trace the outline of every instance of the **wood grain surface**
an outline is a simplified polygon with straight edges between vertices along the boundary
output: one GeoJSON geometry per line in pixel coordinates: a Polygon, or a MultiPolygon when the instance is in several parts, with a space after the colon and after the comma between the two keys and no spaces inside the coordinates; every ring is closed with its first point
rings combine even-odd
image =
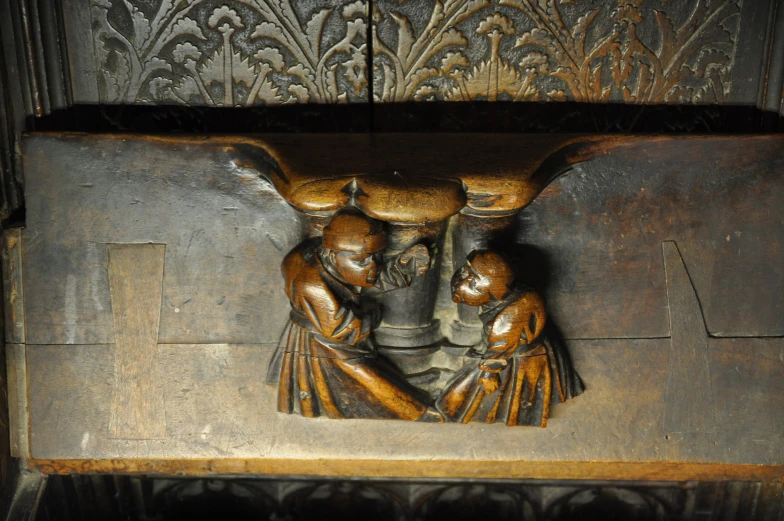
{"type": "Polygon", "coordinates": [[[12,457],[26,458],[30,456],[29,439],[29,420],[27,374],[26,359],[26,346],[22,344],[6,344],[5,348],[6,360],[9,423],[8,427],[10,440],[10,453],[12,457]]]}
{"type": "Polygon", "coordinates": [[[110,419],[110,431],[115,438],[150,439],[165,437],[165,420],[162,390],[158,374],[158,338],[165,250],[165,245],[147,244],[108,244],[108,273],[116,340],[115,349],[114,382],[110,419]]]}
{"type": "Polygon", "coordinates": [[[716,421],[716,432],[672,434],[663,425],[669,366],[669,339],[633,340],[572,340],[574,363],[586,385],[586,393],[554,408],[546,429],[472,423],[467,425],[357,420],[332,421],[279,414],[276,409],[276,389],[262,381],[271,351],[270,345],[159,345],[159,364],[166,409],[166,439],[146,440],[113,438],[109,426],[114,353],[114,346],[28,346],[32,455],[36,459],[200,459],[233,458],[245,459],[414,460],[494,461],[499,462],[526,461],[671,462],[784,465],[784,446],[779,433],[784,432],[784,417],[777,413],[784,405],[784,363],[780,358],[784,339],[712,339],[708,347],[716,421]]]}
{"type": "Polygon", "coordinates": [[[25,288],[30,296],[25,310],[37,327],[30,329],[28,344],[110,344],[115,342],[107,270],[106,243],[157,243],[166,245],[159,342],[166,343],[255,343],[276,342],[289,312],[278,271],[284,255],[300,240],[301,224],[297,213],[264,180],[246,175],[193,145],[176,152],[167,147],[150,146],[144,141],[101,140],[92,147],[82,141],[32,140],[26,145],[28,210],[25,231],[25,288]]]}
{"type": "Polygon", "coordinates": [[[665,400],[664,423],[665,429],[671,432],[712,432],[714,428],[713,399],[707,349],[709,338],[704,326],[703,316],[690,278],[675,242],[667,241],[662,246],[667,283],[667,292],[671,334],[669,354],[669,366],[665,400]]]}
{"type": "MultiPolygon", "coordinates": [[[[27,226],[23,232],[24,289],[27,343],[31,454],[42,468],[57,472],[80,469],[179,472],[274,472],[275,466],[293,473],[444,476],[448,475],[566,477],[572,467],[592,477],[621,472],[647,479],[778,477],[783,464],[784,316],[782,185],[784,154],[781,136],[726,136],[693,138],[625,137],[572,141],[550,161],[529,149],[545,149],[541,137],[477,135],[454,139],[450,136],[357,136],[341,141],[313,136],[138,138],[129,136],[39,135],[26,139],[27,226]],[[483,208],[515,210],[528,202],[481,199],[484,189],[520,195],[524,180],[550,181],[544,174],[572,169],[551,184],[488,244],[515,258],[522,278],[541,292],[586,385],[586,393],[554,408],[546,429],[511,428],[501,425],[437,425],[366,420],[330,421],[277,414],[275,388],[263,384],[268,362],[288,313],[279,268],[283,256],[303,237],[306,227],[293,206],[302,186],[314,189],[330,179],[355,180],[373,172],[370,199],[393,193],[415,177],[426,156],[427,177],[459,184],[475,214],[483,208]],[[106,243],[165,243],[156,367],[166,427],[155,435],[117,437],[111,424],[116,352],[124,347],[115,329],[106,243]],[[701,358],[677,350],[701,348],[701,358]],[[412,154],[392,153],[407,145],[412,154]],[[684,353],[691,363],[676,363],[684,353]]],[[[436,315],[447,325],[458,315],[448,299],[441,299],[436,315]]],[[[328,192],[326,207],[343,204],[337,192],[328,192]]]]}
{"type": "Polygon", "coordinates": [[[4,299],[5,333],[5,342],[10,343],[25,344],[24,293],[22,266],[22,232],[20,228],[3,230],[2,241],[2,275],[4,299]]]}
{"type": "Polygon", "coordinates": [[[267,459],[263,460],[256,459],[124,460],[36,460],[27,460],[29,468],[52,474],[91,473],[106,473],[185,476],[234,475],[341,477],[354,476],[388,478],[426,478],[580,480],[616,480],[621,475],[624,480],[645,481],[722,481],[726,480],[776,482],[784,481],[784,466],[742,465],[729,465],[705,463],[663,462],[650,463],[565,461],[559,462],[520,461],[512,462],[487,461],[475,462],[424,460],[401,461],[391,460],[267,459]]]}

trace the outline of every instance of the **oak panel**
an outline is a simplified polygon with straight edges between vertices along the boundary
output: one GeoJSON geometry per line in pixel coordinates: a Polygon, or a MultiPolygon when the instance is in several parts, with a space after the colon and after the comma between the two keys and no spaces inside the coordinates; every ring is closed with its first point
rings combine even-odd
{"type": "Polygon", "coordinates": [[[784,364],[779,358],[784,339],[722,339],[708,344],[716,423],[715,432],[674,434],[664,428],[665,389],[669,371],[668,340],[589,340],[569,342],[575,365],[586,383],[586,394],[554,408],[547,428],[511,428],[498,424],[439,425],[375,420],[343,420],[309,419],[276,412],[275,388],[262,383],[272,345],[160,345],[159,366],[166,404],[167,438],[156,440],[110,440],[109,419],[113,366],[113,346],[27,346],[30,371],[32,454],[37,459],[175,458],[180,459],[209,459],[222,458],[265,461],[271,459],[345,461],[374,460],[403,461],[424,460],[470,462],[506,462],[523,461],[664,462],[784,465],[784,447],[779,434],[784,431],[784,420],[778,412],[784,405],[784,364]]]}

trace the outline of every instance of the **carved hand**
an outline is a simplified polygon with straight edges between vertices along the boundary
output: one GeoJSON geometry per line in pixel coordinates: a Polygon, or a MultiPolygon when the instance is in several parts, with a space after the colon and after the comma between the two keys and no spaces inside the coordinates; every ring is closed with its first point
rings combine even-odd
{"type": "Polygon", "coordinates": [[[417,244],[407,249],[398,257],[398,265],[411,275],[423,275],[427,273],[430,267],[431,259],[430,253],[427,247],[421,244],[417,244]]]}

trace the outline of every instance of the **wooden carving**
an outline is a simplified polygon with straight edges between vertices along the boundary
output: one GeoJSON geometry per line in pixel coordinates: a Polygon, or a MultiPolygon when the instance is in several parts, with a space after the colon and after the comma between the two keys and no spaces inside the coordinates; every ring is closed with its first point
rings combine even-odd
{"type": "Polygon", "coordinates": [[[360,299],[361,289],[375,287],[388,290],[409,286],[413,277],[422,275],[429,270],[430,255],[426,247],[418,243],[394,258],[382,259],[382,253],[387,243],[387,236],[380,223],[356,211],[348,210],[337,214],[324,230],[322,239],[304,241],[285,257],[282,267],[286,292],[291,304],[291,315],[269,369],[268,382],[278,384],[278,408],[280,412],[297,413],[307,417],[326,416],[332,418],[393,418],[411,420],[442,421],[439,413],[429,409],[427,395],[409,384],[398,369],[378,354],[372,340],[372,328],[379,325],[381,317],[379,308],[362,309],[360,299]]]}
{"type": "Polygon", "coordinates": [[[513,270],[508,260],[501,254],[491,251],[474,251],[468,257],[465,264],[454,276],[451,283],[453,301],[482,307],[481,319],[484,325],[482,343],[467,356],[472,358],[450,383],[438,400],[438,407],[449,420],[457,422],[482,421],[488,423],[503,422],[509,425],[523,425],[546,426],[551,403],[560,403],[583,392],[583,384],[574,370],[563,347],[553,343],[545,334],[546,316],[544,300],[537,292],[524,286],[515,287],[513,270]]]}
{"type": "Polygon", "coordinates": [[[351,207],[337,213],[323,230],[322,238],[307,239],[285,256],[282,266],[286,294],[291,304],[290,317],[270,364],[267,381],[278,386],[278,411],[307,417],[352,418],[385,418],[435,422],[499,421],[511,425],[546,426],[551,402],[562,402],[581,393],[584,388],[562,347],[552,343],[544,333],[546,314],[543,298],[531,288],[515,286],[512,266],[502,254],[491,251],[473,251],[463,267],[452,277],[451,288],[454,302],[483,307],[484,342],[462,357],[463,366],[442,389],[429,389],[431,394],[412,385],[398,367],[379,353],[373,339],[373,330],[381,324],[383,309],[362,301],[362,288],[375,288],[381,292],[409,287],[414,279],[427,273],[433,260],[427,246],[416,243],[399,254],[383,256],[388,237],[382,223],[351,207]],[[434,407],[432,395],[437,395],[434,407]]]}

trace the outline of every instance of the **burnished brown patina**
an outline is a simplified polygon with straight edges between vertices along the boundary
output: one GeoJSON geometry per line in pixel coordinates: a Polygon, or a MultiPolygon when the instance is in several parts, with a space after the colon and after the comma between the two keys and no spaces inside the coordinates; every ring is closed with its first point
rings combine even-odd
{"type": "Polygon", "coordinates": [[[410,385],[397,368],[378,354],[371,338],[371,329],[379,324],[381,317],[379,308],[362,310],[360,299],[361,288],[375,287],[388,290],[409,286],[413,277],[426,273],[429,268],[430,256],[425,246],[415,245],[384,263],[379,255],[386,246],[386,234],[380,223],[354,210],[344,210],[336,215],[324,230],[323,238],[305,241],[286,256],[282,265],[286,293],[291,303],[291,315],[270,366],[268,382],[278,384],[278,411],[298,414],[308,417],[325,416],[332,418],[382,418],[442,420],[437,412],[428,410],[428,399],[425,393],[410,385]]]}
{"type": "Polygon", "coordinates": [[[511,425],[546,426],[551,402],[560,403],[583,392],[583,384],[573,368],[564,347],[554,343],[545,334],[546,316],[544,300],[532,287],[514,286],[514,274],[508,259],[495,251],[474,251],[468,257],[465,264],[452,278],[452,295],[455,302],[482,307],[483,341],[469,356],[473,358],[461,372],[457,374],[439,398],[438,407],[448,419],[456,422],[483,421],[487,423],[502,422],[511,425]]]}

